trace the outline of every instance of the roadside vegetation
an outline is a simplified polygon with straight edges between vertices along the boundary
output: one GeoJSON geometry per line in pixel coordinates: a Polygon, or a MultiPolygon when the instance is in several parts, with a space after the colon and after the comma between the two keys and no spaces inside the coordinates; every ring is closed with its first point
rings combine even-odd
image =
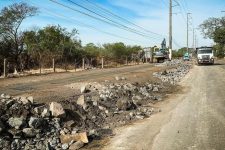
{"type": "Polygon", "coordinates": [[[213,18],[213,17],[204,21],[200,26],[201,31],[205,38],[208,38],[214,40],[215,44],[216,43],[214,47],[216,56],[220,58],[222,58],[224,57],[225,47],[225,17],[217,18],[213,18]]]}
{"type": "Polygon", "coordinates": [[[81,65],[82,61],[80,61],[84,58],[91,61],[91,63],[97,65],[97,63],[103,57],[116,62],[121,61],[126,59],[131,60],[133,54],[137,54],[142,48],[139,46],[132,46],[126,45],[122,42],[114,43],[108,43],[101,45],[96,45],[92,43],[87,44],[84,46],[82,46],[82,41],[78,38],[79,34],[78,30],[74,29],[70,31],[66,28],[59,25],[51,25],[41,28],[37,27],[30,29],[21,30],[21,25],[25,19],[34,16],[38,14],[38,8],[29,5],[25,3],[16,3],[10,6],[4,8],[0,12],[0,76],[3,71],[3,60],[7,59],[8,64],[9,72],[13,72],[15,68],[18,71],[22,71],[26,69],[36,68],[40,68],[46,66],[51,66],[53,58],[55,60],[56,64],[60,64],[60,67],[65,67],[69,64],[81,65]]]}

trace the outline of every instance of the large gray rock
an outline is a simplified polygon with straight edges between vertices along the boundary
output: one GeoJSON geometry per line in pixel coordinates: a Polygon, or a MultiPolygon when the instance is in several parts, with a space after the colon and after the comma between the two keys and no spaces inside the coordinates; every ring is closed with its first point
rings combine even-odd
{"type": "Polygon", "coordinates": [[[29,138],[33,137],[37,136],[35,135],[39,133],[39,131],[38,130],[31,128],[25,128],[24,127],[23,132],[25,136],[25,137],[29,137],[29,138]]]}
{"type": "Polygon", "coordinates": [[[118,98],[116,105],[119,110],[128,110],[135,109],[136,108],[135,104],[131,101],[127,100],[129,99],[124,98],[120,98],[119,100],[118,98]]]}
{"type": "Polygon", "coordinates": [[[141,105],[142,103],[142,97],[141,97],[137,95],[135,96],[134,97],[133,95],[132,100],[135,105],[141,105]]]}
{"type": "Polygon", "coordinates": [[[36,129],[41,129],[45,127],[47,125],[47,121],[45,119],[41,118],[31,117],[28,124],[29,124],[30,127],[36,129]]]}
{"type": "Polygon", "coordinates": [[[67,143],[66,143],[62,145],[62,149],[65,150],[69,148],[69,144],[67,143]]]}
{"type": "Polygon", "coordinates": [[[8,123],[10,126],[16,129],[18,129],[23,125],[25,124],[25,121],[23,117],[22,116],[20,117],[13,117],[9,118],[8,123]]]}

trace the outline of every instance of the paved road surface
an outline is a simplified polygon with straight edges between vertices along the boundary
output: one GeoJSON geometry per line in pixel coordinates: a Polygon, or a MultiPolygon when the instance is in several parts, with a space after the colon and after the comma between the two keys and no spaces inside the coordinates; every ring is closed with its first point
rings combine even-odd
{"type": "Polygon", "coordinates": [[[225,150],[225,66],[221,65],[216,65],[212,66],[196,66],[192,69],[191,73],[187,75],[181,84],[184,88],[184,90],[176,95],[169,97],[171,98],[158,105],[162,106],[162,112],[155,115],[144,121],[135,124],[129,127],[119,129],[116,136],[112,138],[107,147],[104,148],[107,150],[225,150]]]}

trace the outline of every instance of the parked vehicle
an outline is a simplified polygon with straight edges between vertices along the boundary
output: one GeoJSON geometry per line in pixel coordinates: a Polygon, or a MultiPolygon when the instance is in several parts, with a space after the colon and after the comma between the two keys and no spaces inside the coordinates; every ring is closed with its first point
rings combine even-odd
{"type": "Polygon", "coordinates": [[[213,48],[211,47],[201,47],[197,48],[197,60],[198,64],[214,64],[214,57],[213,48]]]}
{"type": "Polygon", "coordinates": [[[183,57],[184,62],[185,61],[189,61],[190,60],[190,56],[189,53],[185,53],[183,57]]]}

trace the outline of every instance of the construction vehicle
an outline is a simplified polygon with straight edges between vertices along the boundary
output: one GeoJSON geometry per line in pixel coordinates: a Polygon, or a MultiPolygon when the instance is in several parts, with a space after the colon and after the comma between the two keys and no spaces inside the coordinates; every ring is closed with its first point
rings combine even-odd
{"type": "Polygon", "coordinates": [[[213,48],[211,47],[201,47],[197,48],[197,63],[200,64],[214,64],[214,59],[213,48]]]}
{"type": "Polygon", "coordinates": [[[169,53],[166,47],[166,40],[164,39],[161,44],[161,49],[158,50],[160,51],[154,52],[154,56],[153,56],[155,60],[156,58],[157,62],[158,63],[163,62],[168,59],[169,59],[169,53]]]}

